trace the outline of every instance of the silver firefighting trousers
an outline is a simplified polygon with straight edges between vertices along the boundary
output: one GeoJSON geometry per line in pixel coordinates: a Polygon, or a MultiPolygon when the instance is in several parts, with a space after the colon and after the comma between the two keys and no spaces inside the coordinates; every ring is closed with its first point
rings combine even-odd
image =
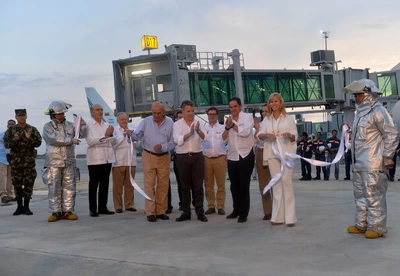
{"type": "Polygon", "coordinates": [[[44,184],[48,185],[48,191],[49,205],[50,213],[63,212],[72,212],[74,211],[76,191],[75,172],[75,165],[70,165],[65,167],[47,167],[44,171],[42,176],[44,184]]]}
{"type": "Polygon", "coordinates": [[[381,234],[387,233],[386,224],[387,218],[386,195],[388,184],[388,178],[385,172],[376,171],[368,172],[362,171],[362,172],[353,172],[353,181],[354,195],[356,206],[356,210],[355,223],[356,227],[360,229],[371,230],[381,234]]]}

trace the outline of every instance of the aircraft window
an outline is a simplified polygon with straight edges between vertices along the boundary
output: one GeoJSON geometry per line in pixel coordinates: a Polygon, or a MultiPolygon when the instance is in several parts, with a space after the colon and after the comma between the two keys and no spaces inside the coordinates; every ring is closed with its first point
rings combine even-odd
{"type": "Polygon", "coordinates": [[[172,91],[172,79],[171,74],[167,75],[163,75],[159,76],[156,77],[157,87],[159,93],[170,91],[172,91]]]}

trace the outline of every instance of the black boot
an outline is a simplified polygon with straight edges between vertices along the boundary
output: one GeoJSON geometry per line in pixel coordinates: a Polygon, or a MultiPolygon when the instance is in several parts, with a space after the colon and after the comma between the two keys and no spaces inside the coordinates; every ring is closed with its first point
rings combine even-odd
{"type": "Polygon", "coordinates": [[[15,216],[22,214],[25,214],[25,212],[24,208],[22,204],[22,199],[20,198],[18,199],[17,200],[17,208],[15,212],[12,214],[15,216]]]}
{"type": "Polygon", "coordinates": [[[24,210],[26,215],[33,215],[33,214],[29,208],[29,205],[30,199],[26,199],[25,197],[24,202],[24,210]]]}

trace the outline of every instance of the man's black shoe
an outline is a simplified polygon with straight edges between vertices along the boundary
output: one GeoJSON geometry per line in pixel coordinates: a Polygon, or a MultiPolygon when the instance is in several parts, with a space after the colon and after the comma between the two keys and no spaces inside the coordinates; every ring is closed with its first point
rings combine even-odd
{"type": "Polygon", "coordinates": [[[394,181],[394,177],[389,177],[389,181],[393,182],[394,181]]]}
{"type": "Polygon", "coordinates": [[[147,220],[150,222],[156,222],[157,220],[156,216],[152,215],[148,216],[147,215],[147,220]]]}
{"type": "Polygon", "coordinates": [[[169,220],[169,217],[168,216],[164,214],[159,214],[161,215],[157,215],[156,218],[158,219],[165,220],[169,220]]]}
{"type": "Polygon", "coordinates": [[[123,210],[121,209],[116,209],[116,211],[115,209],[116,213],[123,213],[123,210]]]}
{"type": "Polygon", "coordinates": [[[350,177],[345,177],[344,180],[350,180],[350,177]]]}
{"type": "Polygon", "coordinates": [[[311,179],[316,180],[321,180],[321,177],[317,177],[319,176],[316,177],[311,179]]]}
{"type": "Polygon", "coordinates": [[[132,207],[125,210],[128,211],[135,212],[138,210],[132,207]]]}
{"type": "Polygon", "coordinates": [[[301,181],[304,181],[308,179],[305,177],[303,177],[298,179],[301,181]]]}
{"type": "Polygon", "coordinates": [[[239,217],[237,222],[239,223],[243,223],[247,221],[247,217],[240,217],[242,216],[239,217]]]}
{"type": "Polygon", "coordinates": [[[329,181],[329,177],[324,177],[324,180],[329,181]]]}
{"type": "Polygon", "coordinates": [[[170,207],[166,210],[166,214],[168,214],[172,213],[173,207],[170,207]]]}
{"type": "Polygon", "coordinates": [[[208,221],[207,217],[203,214],[199,215],[198,215],[197,219],[203,222],[207,222],[208,221]]]}
{"type": "Polygon", "coordinates": [[[107,209],[105,210],[99,211],[98,214],[102,214],[111,215],[115,214],[115,212],[110,211],[107,209]]]}
{"type": "Polygon", "coordinates": [[[308,181],[312,180],[311,176],[309,177],[308,178],[307,176],[306,181],[308,181]]]}
{"type": "Polygon", "coordinates": [[[225,213],[224,209],[218,209],[218,214],[221,215],[225,215],[225,213]]]}
{"type": "Polygon", "coordinates": [[[212,214],[216,212],[215,209],[216,208],[210,208],[204,213],[208,215],[211,214],[212,214]]]}
{"type": "Polygon", "coordinates": [[[238,217],[238,214],[234,212],[233,212],[226,217],[228,219],[234,219],[238,217]]]}
{"type": "Polygon", "coordinates": [[[98,213],[94,212],[90,212],[90,216],[93,217],[99,217],[98,213]]]}
{"type": "Polygon", "coordinates": [[[1,203],[9,203],[11,201],[10,198],[7,197],[7,196],[3,196],[5,197],[1,198],[1,203]]]}
{"type": "Polygon", "coordinates": [[[179,222],[187,220],[191,220],[191,216],[186,214],[182,214],[180,217],[176,218],[176,221],[179,222]]]}

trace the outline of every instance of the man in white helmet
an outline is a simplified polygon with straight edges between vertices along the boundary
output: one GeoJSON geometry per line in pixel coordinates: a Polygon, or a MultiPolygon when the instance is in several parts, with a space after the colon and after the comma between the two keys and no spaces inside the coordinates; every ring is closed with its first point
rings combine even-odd
{"type": "MultiPolygon", "coordinates": [[[[44,165],[45,169],[42,176],[44,182],[48,187],[49,208],[51,215],[47,218],[50,223],[62,219],[74,220],[79,219],[77,215],[73,213],[75,204],[76,186],[75,169],[76,165],[75,150],[75,145],[79,145],[80,140],[74,138],[75,134],[75,127],[73,122],[66,121],[64,113],[73,105],[60,101],[53,101],[45,112],[46,115],[50,115],[51,121],[45,124],[43,130],[43,138],[46,143],[46,152],[44,165]]],[[[86,129],[86,122],[81,118],[80,125],[80,137],[84,137],[84,133],[86,129]]]]}
{"type": "Polygon", "coordinates": [[[379,97],[382,93],[376,86],[374,82],[368,79],[362,79],[353,82],[344,88],[343,93],[355,94],[356,106],[356,111],[351,138],[351,142],[353,169],[353,185],[356,209],[355,225],[348,227],[348,232],[354,234],[363,233],[366,238],[377,238],[382,236],[387,233],[386,224],[387,216],[386,199],[386,195],[388,184],[388,170],[393,167],[393,163],[392,158],[398,144],[398,130],[387,110],[382,105],[378,100],[379,97]]]}

